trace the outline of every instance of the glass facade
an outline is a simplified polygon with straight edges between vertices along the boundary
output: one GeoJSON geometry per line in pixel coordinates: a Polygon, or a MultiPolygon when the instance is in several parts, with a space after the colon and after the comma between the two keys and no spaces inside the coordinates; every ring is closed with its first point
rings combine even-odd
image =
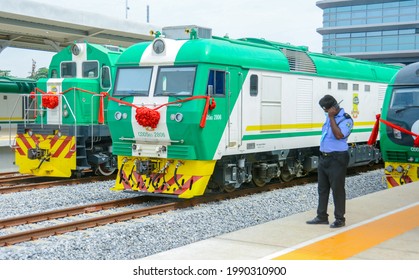
{"type": "Polygon", "coordinates": [[[409,0],[405,1],[397,1],[384,3],[368,4],[360,5],[329,8],[324,9],[323,20],[323,27],[349,26],[371,24],[395,23],[404,22],[409,22],[419,20],[419,4],[417,0],[409,0]]]}
{"type": "Polygon", "coordinates": [[[418,30],[410,28],[411,29],[397,29],[384,31],[354,32],[331,34],[323,35],[323,53],[342,53],[375,52],[383,52],[405,50],[412,50],[419,49],[419,37],[418,30]]]}
{"type": "Polygon", "coordinates": [[[419,49],[419,0],[385,1],[370,0],[360,1],[320,1],[316,4],[323,9],[323,27],[317,30],[323,37],[323,52],[326,53],[348,55],[348,54],[373,53],[391,53],[415,51],[419,49]]]}

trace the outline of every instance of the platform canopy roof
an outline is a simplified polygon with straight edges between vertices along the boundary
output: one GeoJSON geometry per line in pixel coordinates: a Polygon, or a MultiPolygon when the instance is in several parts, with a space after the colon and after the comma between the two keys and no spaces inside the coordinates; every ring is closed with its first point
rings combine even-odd
{"type": "Polygon", "coordinates": [[[0,52],[7,47],[11,47],[40,50],[51,51],[56,52],[69,45],[75,42],[87,41],[91,43],[127,47],[135,43],[153,39],[149,32],[152,30],[161,30],[161,27],[149,24],[122,19],[118,19],[98,14],[65,9],[58,6],[42,4],[28,0],[1,0],[0,13],[0,52]]]}

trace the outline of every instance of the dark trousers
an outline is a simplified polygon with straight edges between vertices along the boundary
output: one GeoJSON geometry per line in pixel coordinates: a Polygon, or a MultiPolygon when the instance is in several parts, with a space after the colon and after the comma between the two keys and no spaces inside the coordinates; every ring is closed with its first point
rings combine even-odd
{"type": "Polygon", "coordinates": [[[321,155],[319,160],[318,173],[318,193],[319,197],[317,215],[321,219],[328,219],[327,209],[330,191],[331,189],[335,208],[334,215],[336,220],[341,220],[345,221],[344,215],[345,215],[346,200],[345,183],[345,178],[350,155],[346,152],[333,152],[326,155],[321,155]]]}

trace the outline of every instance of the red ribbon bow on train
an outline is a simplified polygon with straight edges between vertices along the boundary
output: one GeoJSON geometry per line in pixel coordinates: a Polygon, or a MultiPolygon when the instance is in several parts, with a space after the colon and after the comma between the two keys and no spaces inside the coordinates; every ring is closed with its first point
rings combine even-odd
{"type": "Polygon", "coordinates": [[[394,129],[398,130],[403,133],[408,134],[415,137],[414,143],[414,147],[419,147],[419,135],[403,128],[397,125],[385,120],[381,119],[381,115],[377,113],[376,118],[376,122],[373,129],[369,139],[368,141],[368,145],[372,145],[376,143],[376,141],[378,134],[379,122],[381,122],[390,127],[394,129]]]}

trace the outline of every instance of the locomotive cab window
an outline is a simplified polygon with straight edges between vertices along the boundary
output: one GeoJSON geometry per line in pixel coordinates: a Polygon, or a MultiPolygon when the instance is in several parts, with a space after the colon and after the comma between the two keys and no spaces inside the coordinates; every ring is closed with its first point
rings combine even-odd
{"type": "Polygon", "coordinates": [[[116,80],[115,85],[114,96],[148,96],[150,86],[152,71],[152,67],[146,67],[142,68],[119,68],[116,75],[116,80]]]}
{"type": "Polygon", "coordinates": [[[192,95],[194,84],[195,77],[196,67],[161,67],[158,73],[156,87],[155,92],[155,96],[168,96],[177,95],[187,96],[192,95]]]}
{"type": "Polygon", "coordinates": [[[99,63],[96,61],[87,61],[82,63],[82,77],[85,78],[97,78],[98,76],[99,63]]]}
{"type": "Polygon", "coordinates": [[[225,87],[226,73],[225,71],[211,70],[210,69],[209,76],[207,86],[207,95],[212,95],[210,94],[219,95],[225,95],[225,87]],[[211,92],[208,91],[213,91],[211,92]]]}
{"type": "Polygon", "coordinates": [[[76,72],[77,67],[76,62],[62,62],[61,65],[61,77],[64,78],[69,78],[76,77],[77,70],[76,72]]]}
{"type": "Polygon", "coordinates": [[[111,79],[110,68],[108,66],[104,66],[102,67],[101,84],[102,88],[110,88],[111,86],[111,79]]]}
{"type": "Polygon", "coordinates": [[[251,75],[250,78],[250,96],[257,96],[258,94],[258,76],[256,75],[251,75]]]}
{"type": "Polygon", "coordinates": [[[58,71],[56,69],[52,69],[51,72],[51,78],[58,78],[58,71]]]}
{"type": "Polygon", "coordinates": [[[419,107],[419,90],[411,89],[397,89],[393,91],[393,94],[390,106],[391,109],[400,110],[404,110],[410,108],[415,108],[419,107]]]}

